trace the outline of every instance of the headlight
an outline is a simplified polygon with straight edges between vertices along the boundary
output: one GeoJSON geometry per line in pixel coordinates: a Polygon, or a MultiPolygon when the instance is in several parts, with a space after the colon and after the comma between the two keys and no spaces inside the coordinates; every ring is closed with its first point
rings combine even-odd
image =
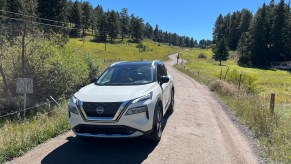
{"type": "Polygon", "coordinates": [[[130,115],[146,112],[148,112],[148,110],[147,106],[139,106],[141,107],[136,107],[128,109],[126,115],[130,115]]]}
{"type": "Polygon", "coordinates": [[[73,113],[78,115],[79,114],[77,108],[79,100],[74,96],[73,95],[68,105],[68,107],[69,111],[73,113]]]}
{"type": "Polygon", "coordinates": [[[145,95],[135,99],[135,100],[132,101],[132,104],[144,101],[151,99],[152,99],[153,92],[151,92],[145,95]]]}

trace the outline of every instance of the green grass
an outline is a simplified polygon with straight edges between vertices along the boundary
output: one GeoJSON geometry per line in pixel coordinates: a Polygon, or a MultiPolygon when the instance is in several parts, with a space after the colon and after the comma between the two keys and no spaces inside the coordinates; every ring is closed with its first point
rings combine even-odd
{"type": "MultiPolygon", "coordinates": [[[[216,92],[224,102],[227,105],[233,110],[242,123],[248,126],[259,140],[262,145],[262,155],[266,158],[269,163],[291,163],[291,87],[291,75],[288,71],[276,70],[267,70],[252,68],[241,67],[237,65],[235,59],[231,59],[223,63],[223,67],[218,65],[220,64],[212,59],[212,51],[210,50],[193,49],[193,50],[182,53],[181,57],[189,61],[184,66],[180,65],[175,67],[198,81],[207,85],[212,84],[218,77],[222,68],[223,74],[222,78],[229,66],[229,70],[236,70],[244,74],[250,74],[258,77],[257,84],[259,89],[257,94],[253,95],[248,95],[244,94],[238,95],[237,91],[231,93],[231,87],[225,91],[217,90],[216,92]],[[269,107],[270,95],[272,92],[276,92],[276,99],[275,114],[270,114],[269,107]],[[208,56],[205,60],[197,57],[202,53],[208,56]]],[[[235,83],[225,87],[233,86],[237,89],[237,84],[235,83]]],[[[231,56],[235,56],[235,52],[231,52],[231,56]]]]}
{"type": "Polygon", "coordinates": [[[105,44],[103,43],[94,42],[90,41],[91,37],[87,37],[84,42],[78,38],[71,38],[68,44],[73,47],[78,51],[81,51],[99,59],[101,63],[101,67],[103,68],[109,65],[110,63],[118,61],[129,61],[152,60],[167,60],[168,56],[169,55],[179,51],[181,51],[181,49],[177,47],[165,45],[166,44],[160,44],[148,39],[143,40],[143,45],[147,46],[147,51],[143,52],[139,52],[139,50],[137,47],[138,43],[130,43],[125,40],[123,42],[120,40],[115,40],[113,44],[107,43],[105,52],[105,44]],[[104,62],[105,59],[105,64],[104,62]]]}
{"type": "MultiPolygon", "coordinates": [[[[182,53],[182,58],[191,61],[185,65],[186,67],[195,72],[199,72],[205,75],[209,76],[209,78],[214,77],[215,74],[220,74],[221,68],[224,75],[228,68],[228,66],[230,70],[236,70],[242,73],[242,74],[246,73],[254,75],[258,77],[258,84],[261,89],[260,93],[261,97],[265,97],[269,95],[273,92],[277,94],[276,101],[280,104],[291,104],[291,75],[288,71],[278,70],[266,70],[254,68],[250,68],[242,67],[237,65],[235,60],[231,59],[223,63],[223,67],[218,65],[220,64],[212,59],[212,52],[209,48],[209,50],[194,49],[194,50],[182,53]],[[198,54],[203,53],[208,56],[207,59],[198,59],[198,54]]],[[[230,53],[235,53],[234,51],[230,53]]]]}
{"type": "Polygon", "coordinates": [[[6,161],[22,155],[32,148],[43,142],[47,141],[47,140],[65,132],[69,130],[69,127],[67,119],[66,101],[62,103],[63,108],[55,107],[51,113],[46,113],[42,112],[37,114],[30,119],[26,121],[10,121],[8,120],[4,121],[2,120],[0,124],[0,163],[4,163],[6,161]]]}

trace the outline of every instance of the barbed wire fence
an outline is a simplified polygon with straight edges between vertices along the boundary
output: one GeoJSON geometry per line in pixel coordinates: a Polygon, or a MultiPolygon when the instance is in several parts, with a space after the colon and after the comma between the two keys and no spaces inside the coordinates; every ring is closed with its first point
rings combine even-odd
{"type": "MultiPolygon", "coordinates": [[[[2,71],[2,65],[5,65],[7,60],[3,54],[7,50],[11,50],[12,48],[8,46],[4,48],[2,45],[7,41],[12,45],[16,45],[25,49],[35,38],[46,40],[50,40],[53,35],[60,33],[65,36],[69,37],[71,30],[76,30],[83,31],[83,26],[66,22],[59,21],[41,18],[40,17],[13,12],[2,10],[0,10],[0,90],[5,90],[5,85],[15,85],[13,84],[7,84],[7,79],[5,79],[5,75],[2,71]],[[10,15],[13,14],[13,17],[10,15]]],[[[60,101],[64,101],[69,98],[67,97],[60,98],[56,100],[52,97],[38,97],[36,101],[32,104],[31,104],[26,108],[22,108],[21,103],[22,102],[18,102],[22,96],[18,94],[13,94],[10,92],[14,92],[15,88],[11,91],[8,90],[3,92],[0,96],[0,100],[6,101],[6,99],[10,99],[16,102],[15,108],[7,108],[0,104],[0,119],[18,116],[25,112],[30,111],[50,113],[53,112],[52,106],[58,106],[60,101]]],[[[24,52],[14,51],[11,54],[11,60],[16,60],[12,58],[14,58],[15,54],[20,54],[24,52]]],[[[38,45],[36,45],[31,49],[37,54],[38,45]]],[[[25,78],[25,70],[21,73],[17,73],[25,78]]],[[[81,40],[84,34],[78,33],[81,40]]],[[[11,66],[11,68],[15,68],[17,66],[11,66]]]]}

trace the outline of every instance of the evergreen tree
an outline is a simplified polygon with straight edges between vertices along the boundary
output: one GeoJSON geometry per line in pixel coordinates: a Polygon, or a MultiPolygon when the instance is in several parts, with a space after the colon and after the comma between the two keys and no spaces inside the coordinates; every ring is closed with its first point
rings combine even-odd
{"type": "MultiPolygon", "coordinates": [[[[53,20],[64,22],[67,20],[66,11],[66,4],[67,4],[66,0],[38,0],[38,9],[39,17],[48,19],[53,20]]],[[[51,24],[53,23],[56,24],[55,22],[50,22],[42,20],[42,22],[48,23],[51,24]]],[[[60,25],[59,23],[58,25],[60,25]]]]}
{"type": "Polygon", "coordinates": [[[188,47],[193,48],[195,47],[195,43],[193,37],[191,37],[190,42],[190,46],[188,47]]]}
{"type": "Polygon", "coordinates": [[[158,25],[156,25],[154,31],[153,36],[154,34],[154,41],[159,42],[159,29],[158,25]]]}
{"type": "Polygon", "coordinates": [[[251,62],[253,65],[261,67],[266,65],[268,60],[268,43],[267,36],[268,34],[266,26],[267,27],[268,26],[267,21],[268,21],[267,18],[266,5],[264,4],[262,8],[259,9],[253,21],[252,22],[250,29],[250,44],[251,54],[250,59],[251,57],[251,62]]]}
{"type": "Polygon", "coordinates": [[[85,1],[87,2],[83,2],[82,5],[82,24],[84,27],[84,29],[89,29],[90,26],[92,26],[91,22],[92,24],[91,20],[93,16],[93,8],[91,4],[89,3],[91,2],[85,1]]]}
{"type": "Polygon", "coordinates": [[[6,6],[6,0],[0,0],[0,10],[4,10],[6,6]]]}
{"type": "Polygon", "coordinates": [[[126,8],[122,8],[120,13],[121,27],[121,37],[123,42],[123,38],[124,39],[126,35],[129,35],[130,25],[130,18],[128,14],[128,9],[126,8]]]}
{"type": "Polygon", "coordinates": [[[238,62],[239,65],[248,65],[252,64],[250,62],[250,57],[251,53],[249,45],[250,45],[249,35],[248,32],[246,32],[242,34],[238,44],[238,46],[237,50],[239,59],[238,62]]]}
{"type": "Polygon", "coordinates": [[[147,22],[145,25],[145,37],[149,38],[147,39],[152,39],[153,37],[153,29],[151,25],[147,22]]]}
{"type": "Polygon", "coordinates": [[[250,25],[253,17],[252,13],[247,9],[243,9],[241,12],[241,17],[239,21],[239,36],[240,36],[244,33],[248,31],[250,25]]]}
{"type": "Polygon", "coordinates": [[[190,39],[191,38],[187,37],[185,39],[185,45],[186,47],[190,47],[190,39]]]}
{"type": "Polygon", "coordinates": [[[285,51],[284,50],[284,35],[286,32],[286,26],[287,24],[285,14],[285,4],[284,0],[281,0],[279,4],[275,7],[274,14],[274,21],[272,29],[272,40],[273,45],[271,48],[271,60],[276,61],[282,60],[284,56],[285,51]]]}
{"type": "Polygon", "coordinates": [[[131,17],[131,35],[135,42],[140,42],[143,38],[144,27],[143,20],[142,18],[136,17],[133,15],[131,17]]]}
{"type": "Polygon", "coordinates": [[[223,14],[220,14],[217,19],[214,26],[213,35],[213,39],[214,43],[215,43],[219,42],[224,35],[223,28],[224,23],[224,19],[222,15],[223,14]]]}
{"type": "Polygon", "coordinates": [[[114,38],[115,40],[119,34],[120,30],[120,26],[119,23],[120,21],[118,17],[118,13],[116,13],[113,9],[112,11],[108,13],[108,32],[110,39],[111,37],[111,42],[114,38]]]}
{"type": "Polygon", "coordinates": [[[10,12],[15,12],[13,13],[9,13],[8,15],[11,17],[15,18],[19,18],[20,16],[16,14],[13,14],[16,13],[17,13],[21,12],[22,8],[21,4],[21,0],[10,0],[6,1],[6,9],[10,12]]]}
{"type": "Polygon", "coordinates": [[[77,1],[75,1],[73,5],[72,10],[71,16],[70,16],[72,20],[71,20],[74,25],[74,28],[76,29],[72,29],[70,35],[73,37],[79,37],[80,35],[80,28],[81,28],[80,26],[82,19],[81,20],[82,15],[81,4],[77,1]]]}
{"type": "Polygon", "coordinates": [[[239,39],[239,37],[240,37],[238,32],[239,30],[238,31],[239,21],[239,12],[234,12],[231,16],[230,24],[229,29],[229,35],[227,39],[228,47],[232,50],[236,50],[239,39]]]}
{"type": "Polygon", "coordinates": [[[220,67],[222,65],[222,61],[224,61],[228,60],[229,54],[227,47],[227,46],[226,42],[224,38],[222,38],[217,44],[214,50],[213,49],[214,56],[213,54],[213,58],[215,61],[219,61],[220,65],[219,63],[220,67]]]}

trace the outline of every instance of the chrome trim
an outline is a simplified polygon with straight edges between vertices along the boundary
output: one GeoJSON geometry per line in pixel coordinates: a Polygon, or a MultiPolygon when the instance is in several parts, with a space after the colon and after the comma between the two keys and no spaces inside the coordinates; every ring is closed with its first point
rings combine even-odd
{"type": "Polygon", "coordinates": [[[128,135],[114,134],[107,135],[105,134],[99,134],[83,133],[77,133],[74,131],[77,136],[88,137],[104,138],[131,138],[141,136],[143,135],[143,133],[139,131],[137,131],[133,133],[128,135]]]}
{"type": "Polygon", "coordinates": [[[132,101],[126,101],[121,104],[116,113],[114,116],[115,117],[89,117],[87,116],[85,111],[83,107],[83,102],[79,100],[78,103],[78,109],[82,112],[80,112],[83,119],[83,120],[87,122],[87,121],[92,122],[118,122],[119,119],[131,102],[132,101]]]}

